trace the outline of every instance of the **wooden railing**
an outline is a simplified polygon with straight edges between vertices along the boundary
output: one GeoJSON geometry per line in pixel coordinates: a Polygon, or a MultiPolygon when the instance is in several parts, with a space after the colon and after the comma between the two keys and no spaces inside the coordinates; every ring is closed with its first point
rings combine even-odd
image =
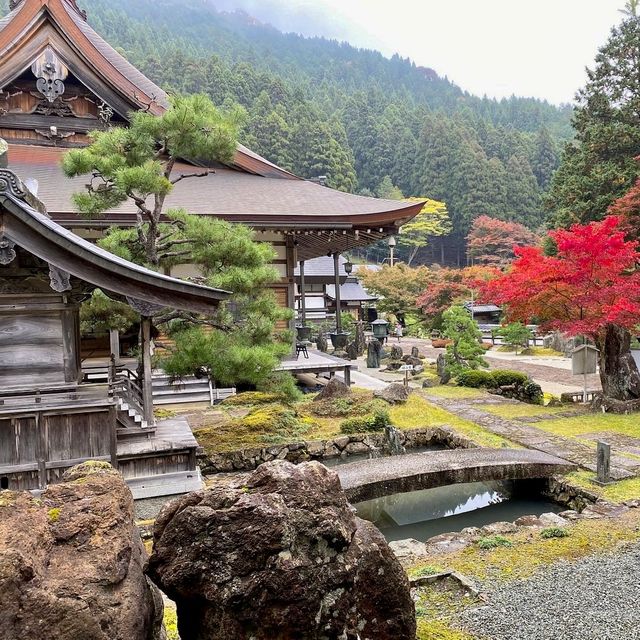
{"type": "Polygon", "coordinates": [[[108,386],[103,384],[86,384],[74,388],[66,389],[44,387],[31,390],[0,391],[0,414],[33,411],[43,411],[64,408],[70,409],[92,405],[106,405],[114,403],[108,386]]]}
{"type": "Polygon", "coordinates": [[[110,383],[111,392],[115,398],[119,398],[124,402],[137,411],[141,416],[144,415],[144,409],[143,394],[139,378],[134,372],[128,369],[125,369],[116,373],[114,378],[110,383]]]}

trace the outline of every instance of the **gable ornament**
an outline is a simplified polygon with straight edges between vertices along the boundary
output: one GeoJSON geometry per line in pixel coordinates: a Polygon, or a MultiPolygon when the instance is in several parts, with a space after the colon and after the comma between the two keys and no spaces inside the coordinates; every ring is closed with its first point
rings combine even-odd
{"type": "Polygon", "coordinates": [[[36,84],[37,89],[49,102],[53,102],[63,95],[65,90],[64,80],[68,77],[68,69],[58,57],[51,47],[47,47],[43,53],[32,63],[31,70],[37,79],[36,84]]]}

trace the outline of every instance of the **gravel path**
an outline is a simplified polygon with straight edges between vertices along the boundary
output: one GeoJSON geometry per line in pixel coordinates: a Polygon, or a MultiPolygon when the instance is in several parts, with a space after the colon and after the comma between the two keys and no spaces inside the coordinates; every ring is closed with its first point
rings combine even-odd
{"type": "Polygon", "coordinates": [[[587,557],[572,563],[565,562],[556,564],[525,580],[499,585],[484,585],[488,596],[488,604],[480,608],[470,609],[461,614],[462,624],[472,633],[487,640],[640,640],[640,545],[636,544],[618,553],[587,557]]]}

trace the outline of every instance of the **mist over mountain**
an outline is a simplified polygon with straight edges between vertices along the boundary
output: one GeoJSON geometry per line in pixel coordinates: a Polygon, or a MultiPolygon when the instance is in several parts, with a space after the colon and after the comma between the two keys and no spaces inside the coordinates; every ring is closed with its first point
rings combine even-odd
{"type": "MultiPolygon", "coordinates": [[[[184,93],[205,92],[219,105],[241,104],[247,116],[240,140],[270,160],[306,178],[327,175],[329,185],[342,190],[385,197],[424,196],[447,202],[454,226],[446,260],[457,259],[473,218],[485,214],[537,228],[545,218],[541,200],[558,161],[561,144],[572,135],[569,106],[560,108],[533,98],[488,99],[471,95],[434,71],[396,55],[388,57],[377,51],[358,48],[337,40],[284,33],[268,22],[299,32],[314,13],[301,4],[299,12],[283,17],[279,0],[255,3],[256,16],[247,12],[255,0],[193,0],[187,4],[179,0],[94,0],[87,8],[90,24],[135,65],[165,89],[184,93]]],[[[331,29],[331,19],[320,15],[316,28],[331,29]]]]}

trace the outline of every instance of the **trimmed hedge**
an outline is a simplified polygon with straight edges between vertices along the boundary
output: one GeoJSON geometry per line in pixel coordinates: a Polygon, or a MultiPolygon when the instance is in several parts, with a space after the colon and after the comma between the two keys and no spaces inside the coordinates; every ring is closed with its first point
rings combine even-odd
{"type": "Polygon", "coordinates": [[[524,373],[518,371],[506,370],[496,370],[492,371],[480,370],[469,370],[461,373],[456,379],[458,385],[467,387],[478,388],[495,388],[510,385],[523,385],[529,380],[528,376],[524,373]]]}
{"type": "Polygon", "coordinates": [[[459,374],[456,379],[457,384],[460,386],[476,388],[492,388],[497,386],[494,378],[492,372],[483,370],[467,370],[459,374]]]}
{"type": "Polygon", "coordinates": [[[456,381],[459,386],[478,388],[486,388],[490,390],[498,390],[496,393],[528,403],[543,404],[543,393],[541,387],[525,374],[519,371],[503,370],[488,371],[484,370],[467,370],[457,376],[456,381]]]}
{"type": "Polygon", "coordinates": [[[529,380],[527,374],[518,371],[508,370],[495,370],[491,372],[496,387],[505,386],[513,384],[524,384],[529,380]]]}

